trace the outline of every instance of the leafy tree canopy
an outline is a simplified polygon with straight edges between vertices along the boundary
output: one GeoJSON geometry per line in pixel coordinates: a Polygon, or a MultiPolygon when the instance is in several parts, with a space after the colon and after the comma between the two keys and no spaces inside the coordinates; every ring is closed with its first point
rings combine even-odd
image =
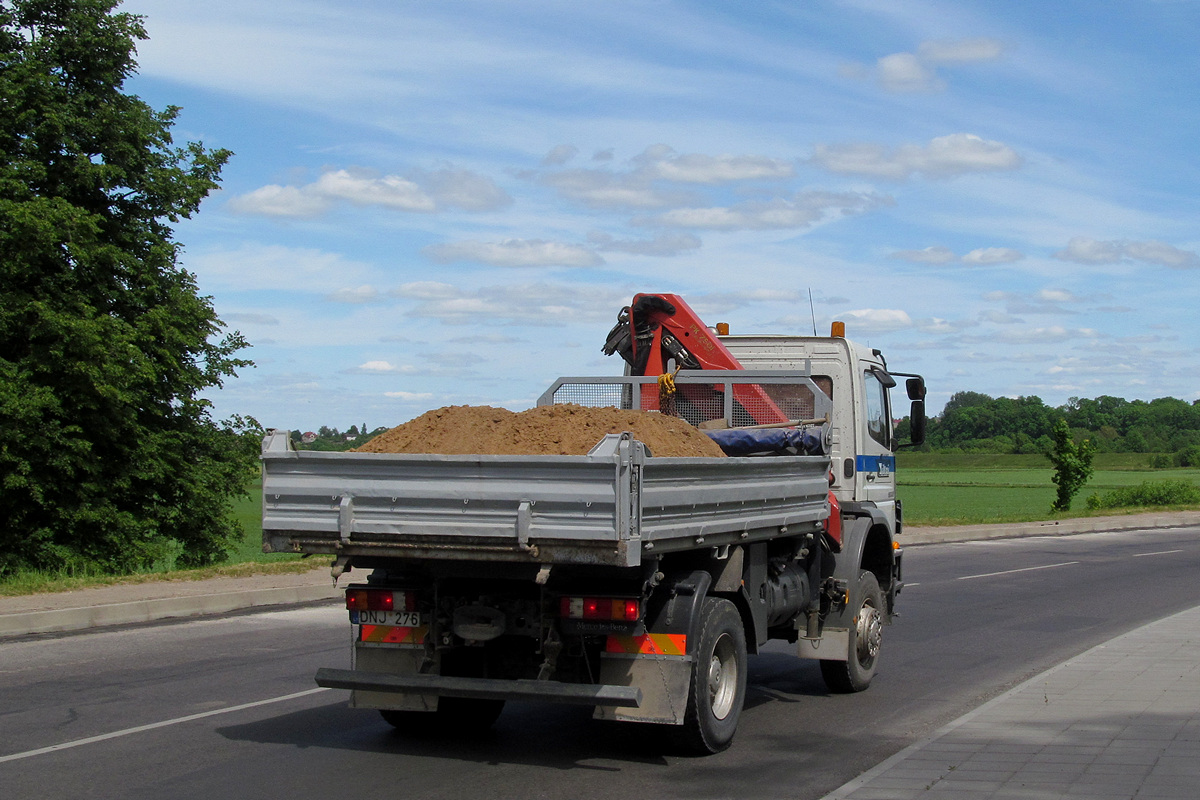
{"type": "Polygon", "coordinates": [[[1168,397],[1145,401],[1103,396],[1093,399],[1073,397],[1060,407],[1048,407],[1039,397],[996,398],[977,392],[963,391],[953,395],[939,416],[930,422],[928,446],[934,449],[1005,453],[1046,452],[1052,447],[1058,422],[1064,420],[1075,440],[1090,439],[1097,452],[1177,453],[1180,464],[1191,459],[1184,452],[1200,445],[1200,402],[1190,402],[1168,397]]]}
{"type": "Polygon", "coordinates": [[[176,148],[170,132],[179,109],[155,110],[122,88],[135,69],[135,42],[147,38],[138,16],[115,12],[116,0],[0,0],[0,325],[0,571],[26,566],[68,569],[90,564],[113,571],[142,567],[172,554],[191,566],[217,561],[238,532],[227,511],[230,496],[241,491],[253,462],[252,421],[213,422],[201,393],[250,363],[234,355],[247,344],[238,333],[225,334],[208,297],[200,297],[193,276],[175,265],[179,250],[170,225],[191,216],[216,183],[230,152],[192,143],[176,148]]]}

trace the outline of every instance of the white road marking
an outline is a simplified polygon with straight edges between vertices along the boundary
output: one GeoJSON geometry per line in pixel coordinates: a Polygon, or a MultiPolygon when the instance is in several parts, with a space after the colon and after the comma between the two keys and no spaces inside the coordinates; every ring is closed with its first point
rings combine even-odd
{"type": "Polygon", "coordinates": [[[204,718],[300,698],[329,690],[322,687],[281,696],[195,714],[134,727],[109,733],[40,748],[20,753],[0,756],[0,763],[8,762],[108,740],[204,718]]]}
{"type": "Polygon", "coordinates": [[[1133,558],[1134,557],[1154,556],[1159,555],[1180,553],[1185,551],[1181,549],[1174,549],[1176,550],[1161,551],[1145,553],[1134,554],[1133,558]]]}
{"type": "Polygon", "coordinates": [[[964,576],[957,577],[957,580],[965,580],[1011,574],[1073,565],[1080,563],[1076,561],[1045,565],[1041,565],[1033,567],[1023,568],[983,574],[964,576]]]}

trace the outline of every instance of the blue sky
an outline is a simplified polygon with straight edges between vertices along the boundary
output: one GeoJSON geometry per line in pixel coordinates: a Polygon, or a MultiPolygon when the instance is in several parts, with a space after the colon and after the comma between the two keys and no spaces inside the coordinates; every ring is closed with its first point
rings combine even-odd
{"type": "Polygon", "coordinates": [[[271,427],[394,426],[436,406],[464,404],[526,408],[559,375],[618,374],[623,364],[599,353],[617,312],[639,290],[679,293],[709,322],[727,321],[735,333],[810,333],[845,319],[850,337],[883,349],[894,369],[926,375],[933,411],[959,390],[1038,397],[1055,406],[1077,397],[1198,398],[1200,221],[1200,1],[1156,0],[798,0],[776,3],[658,2],[337,2],[128,0],[122,9],[144,15],[150,38],[139,46],[140,72],[126,87],[156,107],[182,106],[175,138],[234,150],[221,187],[178,232],[187,267],[228,325],[247,336],[256,365],[211,394],[217,417],[248,413],[271,427]]]}

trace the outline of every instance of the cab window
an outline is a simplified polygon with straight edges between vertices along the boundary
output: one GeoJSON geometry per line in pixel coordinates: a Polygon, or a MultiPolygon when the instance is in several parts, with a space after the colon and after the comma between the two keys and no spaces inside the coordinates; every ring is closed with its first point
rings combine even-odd
{"type": "Polygon", "coordinates": [[[868,370],[864,372],[863,386],[865,394],[866,421],[867,430],[870,437],[885,447],[890,447],[890,428],[887,407],[887,389],[873,372],[868,370]]]}

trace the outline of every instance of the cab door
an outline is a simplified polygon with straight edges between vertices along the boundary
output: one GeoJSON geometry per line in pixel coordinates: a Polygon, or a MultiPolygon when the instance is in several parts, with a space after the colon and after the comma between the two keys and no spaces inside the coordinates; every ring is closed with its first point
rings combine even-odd
{"type": "Polygon", "coordinates": [[[856,497],[863,501],[874,503],[885,515],[894,528],[895,518],[895,459],[893,452],[891,415],[888,389],[895,385],[895,380],[879,367],[870,367],[863,370],[859,401],[862,412],[858,440],[860,444],[856,459],[856,497]]]}

